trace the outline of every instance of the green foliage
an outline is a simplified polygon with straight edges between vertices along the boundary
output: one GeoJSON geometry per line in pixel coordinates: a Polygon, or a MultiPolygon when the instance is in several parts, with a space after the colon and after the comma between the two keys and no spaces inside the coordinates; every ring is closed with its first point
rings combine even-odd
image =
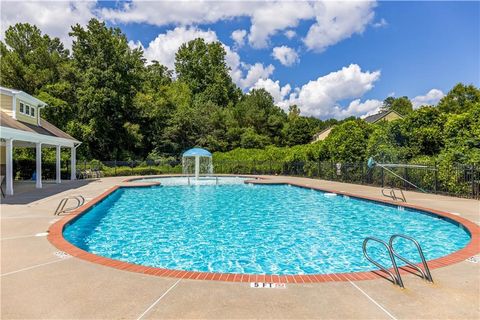
{"type": "Polygon", "coordinates": [[[382,111],[386,111],[393,110],[403,116],[407,115],[413,111],[413,107],[411,102],[409,98],[405,96],[397,98],[389,96],[383,102],[382,111]]]}
{"type": "MultiPolygon", "coordinates": [[[[298,162],[304,162],[303,174],[326,172],[330,175],[337,174],[331,163],[361,163],[371,156],[386,162],[424,162],[435,163],[446,168],[456,162],[471,164],[480,162],[480,90],[472,85],[458,84],[439,102],[438,107],[424,106],[414,111],[408,97],[385,98],[382,110],[394,110],[403,115],[403,119],[375,124],[368,124],[352,117],[340,121],[333,119],[324,121],[302,116],[298,106],[291,106],[288,113],[276,106],[272,96],[263,89],[243,93],[232,81],[225,59],[225,50],[219,42],[207,43],[202,39],[196,39],[182,45],[176,55],[174,72],[155,61],[147,64],[140,49],[130,49],[125,35],[117,28],[111,28],[93,18],[86,26],[74,25],[70,34],[73,40],[72,53],[65,49],[59,39],[42,34],[37,27],[27,24],[18,24],[7,29],[0,45],[0,85],[25,91],[48,103],[41,113],[47,120],[83,142],[78,151],[79,158],[108,160],[145,159],[161,159],[178,156],[185,149],[195,146],[205,147],[214,153],[215,160],[232,163],[231,170],[254,170],[254,166],[245,169],[245,161],[255,162],[256,166],[280,174],[298,162]],[[325,141],[310,144],[313,135],[330,126],[335,126],[325,141]],[[325,168],[315,167],[318,160],[327,163],[325,168]]],[[[21,151],[18,159],[30,159],[35,156],[31,151],[21,151]]],[[[456,182],[445,176],[441,182],[453,187],[456,182]]],[[[125,174],[141,169],[124,168],[125,174]]],[[[51,152],[44,156],[53,159],[51,152]]],[[[149,168],[154,173],[162,170],[149,168]]],[[[107,173],[112,168],[105,167],[107,173]]]]}

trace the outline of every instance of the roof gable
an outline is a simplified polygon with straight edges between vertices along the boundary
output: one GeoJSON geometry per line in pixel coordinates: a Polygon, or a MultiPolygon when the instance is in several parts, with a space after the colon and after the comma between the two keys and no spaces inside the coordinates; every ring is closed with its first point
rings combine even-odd
{"type": "Polygon", "coordinates": [[[397,114],[400,118],[403,118],[403,116],[394,110],[390,110],[382,112],[372,115],[368,116],[363,120],[369,123],[373,123],[377,122],[387,116],[388,114],[393,113],[397,114]]]}

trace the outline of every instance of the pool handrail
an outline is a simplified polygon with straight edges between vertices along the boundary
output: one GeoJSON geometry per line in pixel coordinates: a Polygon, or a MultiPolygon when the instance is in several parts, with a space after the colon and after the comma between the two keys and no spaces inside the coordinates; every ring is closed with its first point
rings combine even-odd
{"type": "Polygon", "coordinates": [[[404,202],[407,202],[404,194],[402,189],[398,188],[395,188],[391,187],[393,188],[381,188],[383,189],[381,191],[383,196],[392,198],[392,200],[396,200],[394,201],[400,200],[404,202]],[[398,197],[396,194],[395,190],[399,190],[401,194],[401,197],[398,197]],[[385,193],[385,191],[386,189],[390,189],[390,193],[389,195],[385,193]]]}
{"type": "Polygon", "coordinates": [[[394,255],[390,246],[384,241],[374,237],[368,237],[364,239],[362,247],[364,255],[366,259],[386,273],[391,277],[394,284],[404,288],[404,285],[397,266],[394,255]],[[367,252],[367,245],[368,241],[374,241],[383,245],[387,249],[395,274],[388,270],[387,268],[370,257],[367,252]]]}
{"type": "Polygon", "coordinates": [[[69,196],[62,199],[56,209],[54,213],[54,215],[59,215],[62,213],[68,212],[76,209],[80,207],[85,203],[85,199],[83,196],[79,195],[80,196],[69,196]],[[65,207],[69,200],[76,200],[77,202],[76,206],[65,208],[65,207]]]}
{"type": "Polygon", "coordinates": [[[424,256],[423,251],[418,241],[413,238],[406,235],[400,234],[395,234],[390,237],[389,246],[394,256],[398,258],[406,263],[411,267],[419,271],[423,279],[433,283],[433,279],[429,269],[428,265],[424,256]],[[414,243],[416,247],[422,262],[424,269],[423,271],[419,266],[405,258],[399,254],[395,251],[393,245],[393,241],[397,238],[402,238],[410,241],[414,243]]]}

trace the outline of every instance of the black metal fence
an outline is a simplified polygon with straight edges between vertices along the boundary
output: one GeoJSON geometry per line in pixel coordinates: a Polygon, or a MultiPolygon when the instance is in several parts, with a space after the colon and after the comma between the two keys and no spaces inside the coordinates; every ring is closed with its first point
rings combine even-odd
{"type": "MultiPolygon", "coordinates": [[[[294,162],[274,161],[214,161],[214,173],[223,174],[287,175],[351,183],[385,187],[395,187],[410,190],[415,188],[396,177],[381,167],[368,168],[366,163],[341,163],[314,161],[298,161],[294,162]]],[[[443,194],[469,198],[480,199],[480,165],[470,164],[433,165],[418,167],[404,167],[388,168],[398,175],[430,193],[443,194]]],[[[94,161],[77,161],[77,176],[82,177],[90,171],[102,171],[103,175],[108,176],[153,175],[176,173],[182,173],[181,161],[177,160],[115,161],[94,161]]],[[[14,171],[17,179],[31,179],[35,170],[35,161],[28,160],[22,160],[14,162],[14,171]]],[[[42,165],[42,178],[47,179],[55,179],[55,163],[45,162],[42,165]]],[[[70,161],[62,161],[62,179],[69,179],[70,161]]]]}

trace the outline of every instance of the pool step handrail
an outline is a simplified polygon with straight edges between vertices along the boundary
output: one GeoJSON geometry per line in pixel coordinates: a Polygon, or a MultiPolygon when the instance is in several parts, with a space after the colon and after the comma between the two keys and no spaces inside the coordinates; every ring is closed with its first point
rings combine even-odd
{"type": "Polygon", "coordinates": [[[80,196],[71,196],[63,198],[60,202],[55,211],[54,215],[59,215],[63,213],[69,212],[76,209],[80,207],[85,203],[85,199],[83,196],[79,195],[80,196]],[[69,207],[65,208],[67,203],[70,201],[68,200],[75,200],[78,202],[73,207],[69,207]]]}
{"type": "Polygon", "coordinates": [[[402,189],[398,188],[393,188],[383,188],[382,191],[381,190],[383,196],[391,198],[396,201],[399,200],[404,202],[408,202],[407,201],[402,189]],[[395,190],[396,190],[400,191],[401,195],[400,197],[396,194],[395,190]],[[389,189],[390,189],[390,191],[388,195],[387,193],[386,195],[385,190],[389,189]]]}
{"type": "Polygon", "coordinates": [[[419,271],[423,279],[433,283],[433,279],[431,274],[422,249],[419,243],[413,238],[406,235],[400,234],[395,234],[390,237],[389,246],[394,256],[401,260],[411,267],[419,271]],[[414,263],[410,261],[396,252],[394,248],[393,243],[396,238],[402,238],[413,242],[416,247],[422,262],[423,266],[423,270],[418,266],[414,263]]]}
{"type": "Polygon", "coordinates": [[[386,242],[377,238],[373,237],[368,237],[364,239],[362,247],[363,249],[363,253],[366,259],[386,273],[392,278],[392,282],[396,285],[401,286],[399,287],[404,288],[404,285],[398,269],[392,249],[386,242]],[[367,252],[367,245],[369,241],[373,241],[382,244],[387,250],[394,270],[395,274],[394,274],[384,266],[370,257],[367,252]]]}

